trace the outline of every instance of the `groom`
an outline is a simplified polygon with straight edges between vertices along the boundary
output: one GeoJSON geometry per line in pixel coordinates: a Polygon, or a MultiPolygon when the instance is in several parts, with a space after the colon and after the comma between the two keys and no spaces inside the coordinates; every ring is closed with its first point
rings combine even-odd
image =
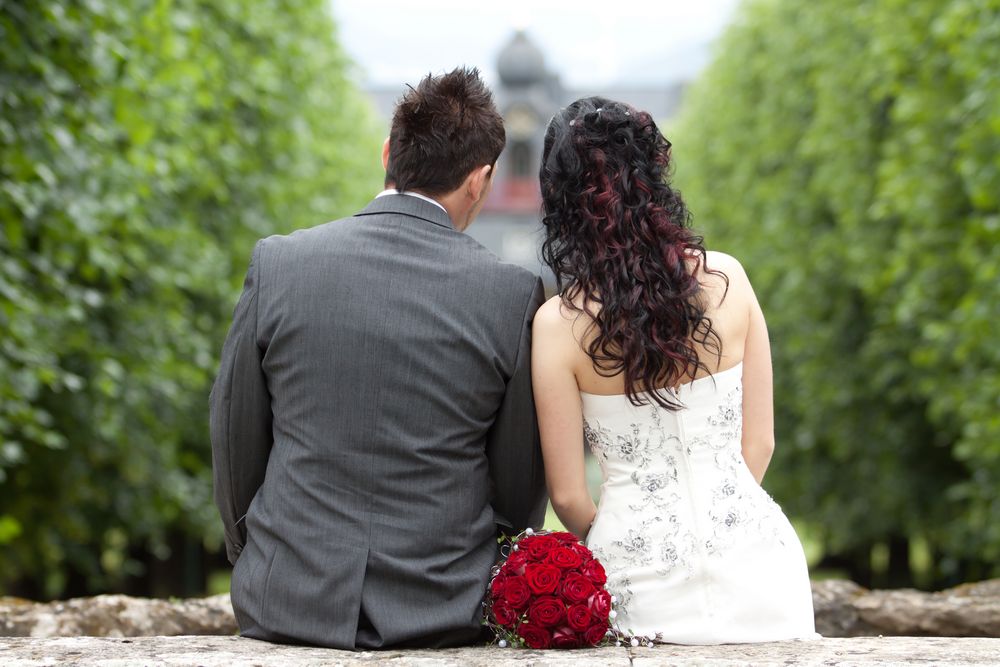
{"type": "Polygon", "coordinates": [[[447,646],[475,641],[480,635],[481,601],[497,551],[497,534],[540,525],[545,508],[544,481],[530,381],[530,326],[544,294],[538,277],[501,261],[464,233],[487,197],[505,138],[502,120],[476,70],[460,68],[411,87],[398,104],[382,155],[387,188],[356,216],[257,242],[223,352],[220,371],[211,394],[211,427],[216,503],[223,519],[228,557],[233,564],[232,602],[242,635],[265,640],[353,649],[395,646],[447,646]]]}

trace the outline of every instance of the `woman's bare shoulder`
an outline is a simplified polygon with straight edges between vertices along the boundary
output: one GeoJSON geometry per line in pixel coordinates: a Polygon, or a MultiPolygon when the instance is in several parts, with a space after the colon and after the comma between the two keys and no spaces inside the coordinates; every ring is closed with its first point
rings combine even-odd
{"type": "MultiPolygon", "coordinates": [[[[567,349],[577,349],[594,334],[592,313],[586,310],[584,304],[585,300],[579,295],[570,298],[569,303],[563,296],[557,295],[547,300],[537,311],[533,324],[533,337],[542,337],[551,341],[558,340],[566,344],[567,349]]],[[[595,304],[589,301],[587,308],[596,310],[595,304]]]]}
{"type": "Polygon", "coordinates": [[[737,274],[737,277],[745,277],[745,271],[743,266],[739,260],[733,255],[723,252],[715,250],[710,250],[706,252],[706,259],[705,264],[709,270],[720,270],[728,274],[731,273],[737,274]]]}
{"type": "Polygon", "coordinates": [[[704,285],[709,286],[716,284],[728,292],[745,290],[749,288],[749,279],[742,263],[733,255],[719,251],[707,251],[704,262],[698,266],[699,274],[699,281],[704,285]]]}
{"type": "Polygon", "coordinates": [[[543,303],[535,314],[532,326],[534,336],[557,337],[564,337],[568,335],[572,335],[573,325],[579,313],[567,306],[560,295],[555,295],[543,303]]]}
{"type": "Polygon", "coordinates": [[[702,287],[704,302],[710,309],[713,318],[728,312],[734,317],[739,317],[749,304],[753,292],[742,264],[734,255],[718,251],[707,251],[697,269],[697,278],[702,287]]]}
{"type": "Polygon", "coordinates": [[[539,324],[546,327],[559,326],[572,319],[569,315],[560,295],[555,295],[544,302],[537,311],[534,317],[534,322],[536,326],[539,324]]]}

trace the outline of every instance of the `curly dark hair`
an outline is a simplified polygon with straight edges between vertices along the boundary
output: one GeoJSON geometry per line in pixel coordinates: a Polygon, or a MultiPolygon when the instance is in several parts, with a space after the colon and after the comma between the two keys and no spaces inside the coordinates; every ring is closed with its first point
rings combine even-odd
{"type": "Polygon", "coordinates": [[[415,190],[428,195],[441,195],[455,190],[472,170],[483,165],[494,165],[505,146],[505,132],[502,118],[496,108],[492,93],[480,78],[478,69],[461,67],[439,76],[426,75],[415,88],[411,87],[397,103],[391,124],[389,156],[384,184],[401,190],[415,190]]]}
{"type": "Polygon", "coordinates": [[[708,370],[696,351],[695,342],[721,358],[721,341],[705,311],[700,283],[688,268],[687,259],[698,255],[703,264],[708,260],[702,238],[690,229],[690,215],[678,191],[669,186],[670,146],[648,113],[603,97],[587,97],[574,102],[554,116],[546,129],[540,175],[544,217],[543,259],[554,273],[562,302],[569,309],[590,315],[596,335],[585,349],[597,372],[608,378],[623,372],[626,395],[635,406],[652,402],[675,411],[683,406],[662,389],[664,384],[708,370]]]}

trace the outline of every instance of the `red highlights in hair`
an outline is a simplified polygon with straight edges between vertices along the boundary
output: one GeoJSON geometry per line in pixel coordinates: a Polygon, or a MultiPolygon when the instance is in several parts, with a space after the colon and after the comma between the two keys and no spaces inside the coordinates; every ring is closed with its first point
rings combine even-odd
{"type": "MultiPolygon", "coordinates": [[[[706,260],[702,239],[689,228],[689,214],[679,194],[666,181],[670,147],[648,114],[603,98],[587,98],[574,103],[552,119],[546,133],[541,173],[545,235],[542,256],[554,273],[565,305],[578,311],[572,300],[580,295],[600,308],[591,313],[597,332],[586,350],[599,373],[610,376],[623,372],[627,396],[636,405],[645,401],[638,393],[655,390],[704,369],[694,343],[721,354],[720,341],[698,298],[701,287],[688,266],[690,260],[706,260]]],[[[680,407],[667,393],[655,391],[647,397],[670,410],[680,407]]]]}

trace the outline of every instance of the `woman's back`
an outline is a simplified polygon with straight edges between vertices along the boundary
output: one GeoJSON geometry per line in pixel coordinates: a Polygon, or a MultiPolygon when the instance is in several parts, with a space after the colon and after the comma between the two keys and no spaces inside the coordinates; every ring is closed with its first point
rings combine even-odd
{"type": "MultiPolygon", "coordinates": [[[[718,352],[694,340],[689,341],[705,368],[691,377],[664,379],[662,386],[675,386],[728,368],[742,362],[747,336],[750,330],[750,313],[757,306],[755,297],[742,267],[736,259],[721,252],[706,251],[706,262],[702,262],[700,257],[692,257],[687,263],[689,271],[697,280],[702,290],[699,299],[718,339],[718,352]]],[[[625,394],[624,377],[620,374],[609,377],[598,372],[586,351],[596,332],[591,325],[593,319],[578,311],[566,314],[572,320],[574,337],[578,340],[580,353],[574,372],[581,390],[596,394],[625,394]]],[[[587,306],[595,312],[599,312],[601,306],[592,302],[587,306]]],[[[577,306],[583,306],[583,299],[581,295],[575,299],[577,306]]],[[[552,299],[547,308],[554,308],[558,299],[552,299]]]]}
{"type": "MultiPolygon", "coordinates": [[[[735,258],[720,252],[707,252],[705,262],[693,258],[687,264],[701,286],[700,299],[717,338],[717,347],[691,339],[689,343],[696,351],[703,368],[693,377],[675,377],[666,379],[654,389],[676,386],[740,365],[743,372],[743,385],[747,390],[741,409],[747,415],[742,444],[747,464],[759,482],[762,478],[774,446],[773,434],[772,379],[770,351],[765,321],[751,285],[741,265],[735,258]]],[[[536,336],[545,336],[537,348],[546,358],[537,361],[541,367],[559,364],[564,368],[571,368],[574,385],[579,391],[597,395],[625,395],[625,379],[622,373],[610,375],[597,369],[587,351],[597,332],[593,317],[587,314],[600,312],[593,301],[585,304],[582,296],[577,296],[575,306],[580,310],[570,310],[558,295],[546,302],[535,316],[536,336]]]]}

